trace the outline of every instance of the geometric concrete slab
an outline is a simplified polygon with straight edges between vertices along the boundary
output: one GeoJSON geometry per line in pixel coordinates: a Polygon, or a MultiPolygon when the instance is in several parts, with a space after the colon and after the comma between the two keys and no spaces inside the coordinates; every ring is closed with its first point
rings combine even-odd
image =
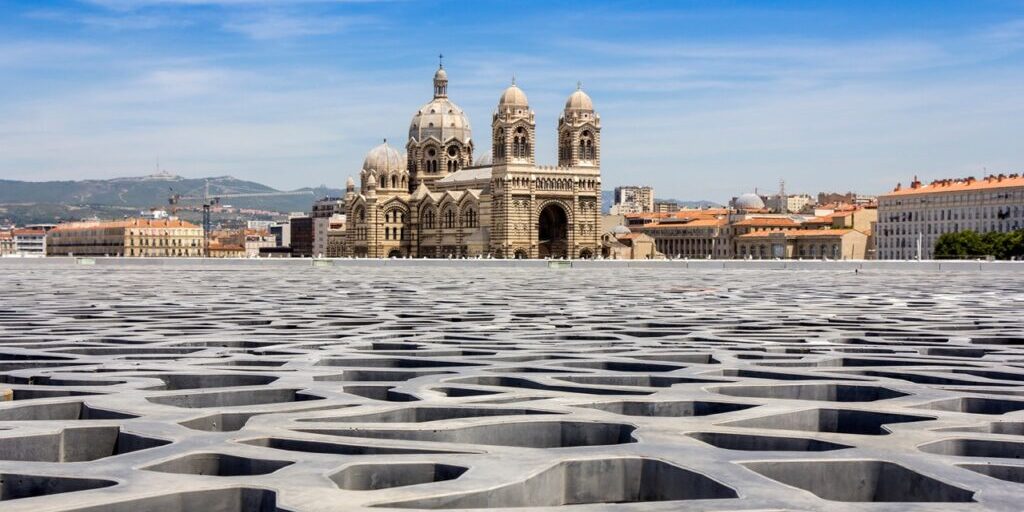
{"type": "Polygon", "coordinates": [[[908,511],[1019,510],[1024,471],[1024,273],[1021,266],[937,263],[872,265],[856,262],[573,262],[573,268],[548,268],[545,262],[340,260],[314,266],[308,261],[97,260],[95,265],[77,265],[70,259],[0,261],[0,395],[12,400],[0,404],[0,494],[4,510],[100,512],[433,510],[525,508],[646,511],[803,510],[908,511]]]}

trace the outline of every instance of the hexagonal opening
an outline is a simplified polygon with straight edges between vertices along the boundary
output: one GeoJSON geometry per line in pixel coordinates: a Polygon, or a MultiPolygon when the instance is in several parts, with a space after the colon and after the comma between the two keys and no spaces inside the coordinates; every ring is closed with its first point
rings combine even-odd
{"type": "Polygon", "coordinates": [[[1024,458],[1024,443],[985,439],[948,439],[920,445],[919,450],[929,453],[943,455],[969,457],[1004,458],[1013,458],[1017,459],[1024,458]]]}
{"type": "Polygon", "coordinates": [[[491,424],[444,429],[375,429],[355,428],[336,430],[304,429],[300,432],[339,436],[400,440],[455,443],[543,448],[552,448],[622,444],[636,442],[632,435],[635,427],[631,425],[611,423],[564,421],[534,421],[491,424]]]}
{"type": "Polygon", "coordinates": [[[529,409],[485,407],[425,407],[409,407],[374,413],[348,416],[317,418],[303,418],[297,421],[302,422],[335,422],[358,423],[422,423],[455,419],[502,416],[545,415],[562,414],[557,412],[529,409]]]}
{"type": "Polygon", "coordinates": [[[481,491],[378,505],[382,507],[435,509],[541,507],[593,504],[637,503],[682,500],[727,499],[738,498],[734,490],[701,474],[660,460],[635,457],[567,461],[558,463],[525,480],[481,491]]]}
{"type": "Polygon", "coordinates": [[[853,434],[862,435],[886,435],[891,432],[884,425],[934,420],[934,417],[918,416],[857,410],[837,409],[811,409],[729,422],[724,424],[729,426],[778,430],[791,430],[853,434]]]}
{"type": "Polygon", "coordinates": [[[838,461],[774,461],[741,463],[745,467],[775,481],[807,491],[825,500],[849,502],[973,502],[973,492],[918,473],[905,467],[891,462],[874,460],[842,460],[838,461]]]}
{"type": "Polygon", "coordinates": [[[220,453],[196,453],[141,468],[146,470],[167,473],[218,476],[248,476],[269,474],[294,463],[287,461],[264,459],[256,459],[220,453]]]}
{"type": "Polygon", "coordinates": [[[985,463],[983,464],[960,464],[959,467],[994,478],[1005,481],[1019,483],[1024,483],[1024,466],[1006,465],[985,463]]]}
{"type": "Polygon", "coordinates": [[[763,385],[741,386],[726,386],[715,388],[714,391],[725,395],[741,397],[843,402],[870,402],[908,396],[908,394],[882,387],[839,384],[802,384],[798,385],[763,385]]]}
{"type": "Polygon", "coordinates": [[[945,399],[924,404],[916,407],[924,409],[938,410],[988,415],[1001,415],[1010,412],[1024,410],[1024,401],[977,397],[961,397],[957,398],[945,399]]]}
{"type": "Polygon", "coordinates": [[[75,478],[5,473],[0,475],[0,501],[6,501],[10,500],[96,489],[116,485],[116,481],[97,479],[75,478]]]}
{"type": "Polygon", "coordinates": [[[91,461],[132,452],[167,445],[169,441],[123,432],[118,426],[105,426],[103,427],[78,427],[66,428],[58,433],[0,438],[0,460],[47,462],[54,462],[58,463],[91,461]]]}
{"type": "Polygon", "coordinates": [[[431,463],[398,463],[388,464],[361,464],[351,465],[329,477],[340,489],[360,491],[376,490],[452,480],[461,476],[468,468],[459,466],[431,463]]]}
{"type": "Polygon", "coordinates": [[[627,416],[664,417],[684,417],[713,415],[749,409],[758,405],[752,404],[704,401],[676,401],[672,402],[660,401],[620,401],[614,402],[587,404],[579,406],[627,416]]]}
{"type": "Polygon", "coordinates": [[[851,446],[814,439],[794,437],[782,437],[710,432],[688,433],[691,438],[722,449],[744,451],[799,451],[814,452],[838,450],[851,448],[851,446]]]}

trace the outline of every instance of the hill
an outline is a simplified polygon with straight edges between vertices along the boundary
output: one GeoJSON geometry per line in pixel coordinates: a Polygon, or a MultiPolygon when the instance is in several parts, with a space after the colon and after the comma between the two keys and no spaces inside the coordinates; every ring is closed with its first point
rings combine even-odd
{"type": "MultiPolygon", "coordinates": [[[[280,192],[276,189],[256,182],[242,180],[227,176],[204,178],[186,178],[166,173],[149,176],[95,180],[32,182],[0,179],[0,218],[20,224],[78,219],[95,215],[101,217],[121,217],[152,208],[166,208],[170,195],[201,196],[208,183],[210,194],[235,194],[280,192]]],[[[285,213],[295,211],[310,211],[312,200],[325,196],[342,196],[344,190],[322,187],[300,188],[295,191],[310,191],[309,195],[224,199],[222,203],[238,207],[260,209],[285,213]]],[[[182,204],[192,204],[186,200],[182,204]]]]}

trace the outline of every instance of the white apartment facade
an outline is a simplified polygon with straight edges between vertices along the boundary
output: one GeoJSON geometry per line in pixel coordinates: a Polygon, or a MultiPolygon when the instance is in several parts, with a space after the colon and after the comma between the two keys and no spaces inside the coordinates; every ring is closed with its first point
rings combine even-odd
{"type": "Polygon", "coordinates": [[[935,242],[942,234],[970,230],[980,233],[1013,231],[1024,228],[1024,176],[1017,174],[988,176],[979,180],[974,178],[937,180],[925,185],[915,179],[908,188],[897,187],[894,191],[878,197],[877,258],[888,260],[911,259],[933,259],[935,242]]]}

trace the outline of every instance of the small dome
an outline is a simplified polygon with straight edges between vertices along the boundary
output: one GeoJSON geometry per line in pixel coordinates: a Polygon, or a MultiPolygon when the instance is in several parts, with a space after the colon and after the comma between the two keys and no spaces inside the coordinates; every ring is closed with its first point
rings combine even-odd
{"type": "Polygon", "coordinates": [[[631,230],[627,226],[623,225],[615,225],[610,231],[612,234],[617,236],[620,235],[630,234],[631,230]]]}
{"type": "Polygon", "coordinates": [[[762,199],[757,194],[751,193],[745,193],[738,197],[734,202],[734,208],[742,210],[764,209],[765,205],[762,199]]]}
{"type": "Polygon", "coordinates": [[[443,68],[439,68],[436,72],[434,76],[434,80],[437,81],[447,81],[448,77],[446,72],[443,68]]]}
{"type": "Polygon", "coordinates": [[[483,167],[490,166],[493,164],[491,152],[487,152],[476,159],[473,166],[479,167],[483,167]]]}
{"type": "Polygon", "coordinates": [[[513,82],[502,94],[498,102],[499,109],[502,107],[528,107],[528,102],[527,97],[523,91],[513,82]]]}
{"type": "Polygon", "coordinates": [[[385,142],[370,150],[365,157],[362,169],[365,171],[370,171],[379,173],[406,172],[406,158],[396,149],[389,146],[385,140],[385,142]]]}
{"type": "Polygon", "coordinates": [[[567,100],[565,106],[565,111],[593,111],[593,103],[590,97],[582,89],[578,89],[572,93],[567,100]]]}
{"type": "Polygon", "coordinates": [[[375,175],[373,173],[369,173],[366,179],[366,187],[369,188],[376,188],[377,182],[375,175]]]}
{"type": "Polygon", "coordinates": [[[350,190],[354,189],[355,185],[355,183],[354,179],[350,176],[349,176],[346,181],[346,187],[349,191],[350,190]]]}

